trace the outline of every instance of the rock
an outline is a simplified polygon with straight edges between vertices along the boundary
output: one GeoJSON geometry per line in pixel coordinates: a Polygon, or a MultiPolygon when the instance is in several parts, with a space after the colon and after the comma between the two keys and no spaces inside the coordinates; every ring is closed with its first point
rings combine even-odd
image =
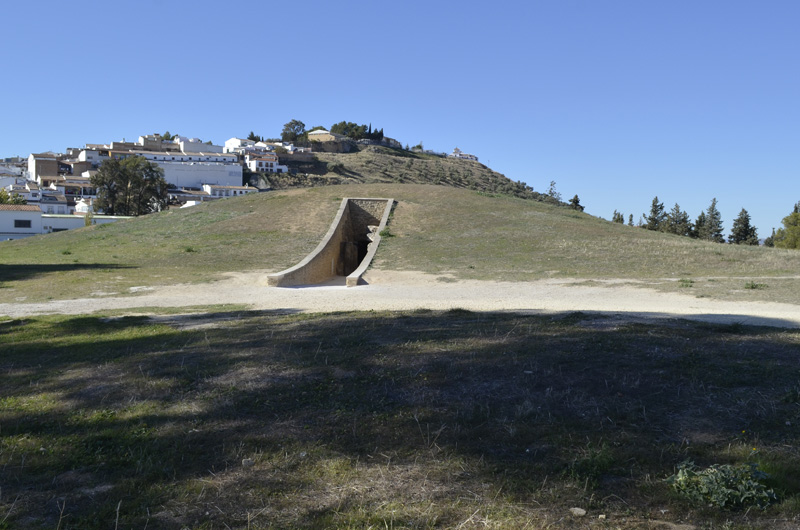
{"type": "Polygon", "coordinates": [[[573,516],[579,517],[582,517],[586,515],[586,510],[581,508],[575,507],[569,509],[573,516]]]}
{"type": "Polygon", "coordinates": [[[246,458],[242,460],[242,466],[245,468],[249,468],[254,466],[254,462],[253,460],[249,458],[246,458]]]}

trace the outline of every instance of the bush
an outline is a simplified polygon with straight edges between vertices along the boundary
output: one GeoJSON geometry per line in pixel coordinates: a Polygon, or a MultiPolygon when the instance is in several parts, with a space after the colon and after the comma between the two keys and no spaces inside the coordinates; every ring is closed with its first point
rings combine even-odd
{"type": "Polygon", "coordinates": [[[691,501],[700,504],[707,504],[722,508],[728,507],[735,508],[754,506],[764,509],[777,499],[772,489],[767,489],[762,481],[769,478],[767,474],[758,470],[757,464],[751,462],[747,464],[733,465],[713,465],[705,469],[699,469],[691,462],[684,462],[678,466],[678,472],[666,480],[674,490],[691,501]]]}

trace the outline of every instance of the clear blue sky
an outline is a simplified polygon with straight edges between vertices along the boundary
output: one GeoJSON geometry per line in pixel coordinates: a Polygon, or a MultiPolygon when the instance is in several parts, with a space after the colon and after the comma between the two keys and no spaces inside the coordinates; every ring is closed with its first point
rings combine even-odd
{"type": "Polygon", "coordinates": [[[346,120],[378,126],[403,143],[448,152],[457,146],[512,179],[544,192],[552,179],[566,200],[577,193],[588,212],[609,219],[614,208],[639,220],[656,194],[669,210],[676,202],[694,218],[717,197],[727,233],[735,216],[745,207],[764,238],[800,198],[798,171],[800,167],[800,2],[789,0],[759,2],[730,0],[656,2],[635,0],[494,2],[224,2],[151,0],[120,2],[12,0],[4,6],[0,34],[0,63],[5,67],[0,92],[0,157],[113,141],[165,130],[220,143],[233,136],[278,136],[284,123],[297,118],[309,127],[346,120]]]}

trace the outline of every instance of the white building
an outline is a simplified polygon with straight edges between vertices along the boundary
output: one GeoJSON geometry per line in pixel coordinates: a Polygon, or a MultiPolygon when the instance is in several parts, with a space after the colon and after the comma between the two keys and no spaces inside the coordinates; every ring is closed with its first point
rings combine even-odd
{"type": "Polygon", "coordinates": [[[224,145],[224,153],[234,153],[243,154],[247,148],[254,148],[256,143],[255,141],[247,139],[238,138],[234,137],[226,141],[224,145]]]}
{"type": "Polygon", "coordinates": [[[192,138],[178,137],[174,142],[178,144],[182,153],[223,153],[224,151],[223,146],[219,146],[208,143],[203,143],[199,138],[192,138]]]}
{"type": "Polygon", "coordinates": [[[459,148],[455,148],[453,152],[446,156],[453,158],[457,158],[461,159],[474,161],[478,162],[478,157],[474,155],[463,153],[459,148]]]}
{"type": "Polygon", "coordinates": [[[42,230],[42,212],[37,205],[18,205],[0,204],[0,240],[19,239],[43,233],[42,230]]]}
{"type": "Polygon", "coordinates": [[[210,197],[231,197],[245,195],[251,193],[257,193],[258,189],[253,187],[245,186],[220,186],[204,184],[203,189],[210,197]]]}
{"type": "Polygon", "coordinates": [[[251,172],[266,173],[284,173],[288,172],[288,166],[278,164],[278,157],[275,153],[252,154],[248,153],[245,157],[245,163],[251,172]]]}
{"type": "MultiPolygon", "coordinates": [[[[84,215],[60,215],[42,214],[42,233],[50,233],[76,229],[86,226],[86,219],[84,215]]],[[[90,221],[93,225],[107,224],[121,220],[130,219],[134,217],[123,216],[93,215],[90,221]]]]}
{"type": "Polygon", "coordinates": [[[28,160],[28,179],[36,181],[38,185],[42,185],[43,181],[57,177],[59,172],[59,159],[61,155],[50,152],[45,153],[30,153],[28,160]]]}
{"type": "Polygon", "coordinates": [[[19,184],[15,183],[5,186],[6,191],[11,195],[16,194],[25,199],[27,203],[38,203],[40,200],[41,194],[39,186],[33,181],[26,181],[25,184],[19,184]]]}
{"type": "MultiPolygon", "coordinates": [[[[86,223],[84,215],[71,215],[45,214],[37,205],[14,205],[0,204],[0,241],[25,238],[37,235],[74,229],[84,227],[86,223]]],[[[92,224],[105,224],[124,219],[128,219],[132,217],[96,215],[91,218],[92,224]]]]}
{"type": "MultiPolygon", "coordinates": [[[[138,155],[156,164],[164,170],[164,177],[168,184],[177,188],[200,188],[205,184],[233,186],[241,186],[243,178],[243,168],[238,162],[238,157],[234,154],[195,152],[165,152],[129,151],[129,155],[138,155]]],[[[120,156],[126,156],[122,152],[120,156]]]]}

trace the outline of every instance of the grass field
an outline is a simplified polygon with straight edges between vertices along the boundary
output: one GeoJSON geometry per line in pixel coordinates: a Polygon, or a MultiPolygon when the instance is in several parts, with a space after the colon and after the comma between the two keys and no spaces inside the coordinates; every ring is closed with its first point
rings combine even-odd
{"type": "Polygon", "coordinates": [[[231,270],[281,270],[298,262],[320,242],[344,196],[394,197],[398,202],[388,228],[393,237],[384,239],[373,266],[388,270],[410,270],[461,278],[527,281],[550,277],[593,279],[618,278],[647,282],[651,287],[716,298],[794,302],[800,298],[800,255],[797,251],[714,244],[613,224],[576,211],[537,202],[441,186],[374,184],[337,186],[257,194],[162,213],[108,225],[0,243],[0,302],[79,298],[110,293],[127,294],[135,287],[210,281],[231,270]]]}
{"type": "MultiPolygon", "coordinates": [[[[790,529],[800,527],[800,407],[800,332],[672,321],[645,325],[580,314],[551,317],[465,312],[302,314],[248,311],[244,306],[186,309],[115,313],[0,320],[0,529],[293,528],[401,529],[406,528],[790,529]],[[759,484],[777,495],[768,509],[720,507],[690,500],[673,491],[665,479],[688,459],[700,467],[755,464],[770,476],[759,484]],[[570,508],[586,509],[586,516],[572,515],[570,508]]],[[[394,197],[398,202],[373,266],[385,270],[410,270],[442,277],[528,281],[544,278],[618,279],[662,289],[721,299],[797,302],[799,257],[795,251],[710,244],[609,223],[578,212],[541,203],[439,186],[372,184],[293,190],[246,196],[112,224],[0,244],[0,302],[48,300],[135,293],[139,287],[215,281],[228,271],[279,270],[294,264],[317,245],[344,196],[394,197]]]]}
{"type": "Polygon", "coordinates": [[[465,311],[310,315],[263,313],[220,307],[195,315],[39,317],[0,323],[2,394],[0,401],[0,528],[94,529],[193,528],[512,528],[689,529],[798,528],[800,501],[800,380],[797,365],[800,335],[795,331],[673,322],[661,326],[625,323],[576,313],[557,318],[471,313],[465,311]],[[765,510],[717,508],[691,502],[673,492],[664,480],[686,459],[700,465],[754,463],[772,476],[765,483],[777,493],[777,501],[765,510]],[[571,515],[573,506],[587,510],[585,517],[571,515]]]}

